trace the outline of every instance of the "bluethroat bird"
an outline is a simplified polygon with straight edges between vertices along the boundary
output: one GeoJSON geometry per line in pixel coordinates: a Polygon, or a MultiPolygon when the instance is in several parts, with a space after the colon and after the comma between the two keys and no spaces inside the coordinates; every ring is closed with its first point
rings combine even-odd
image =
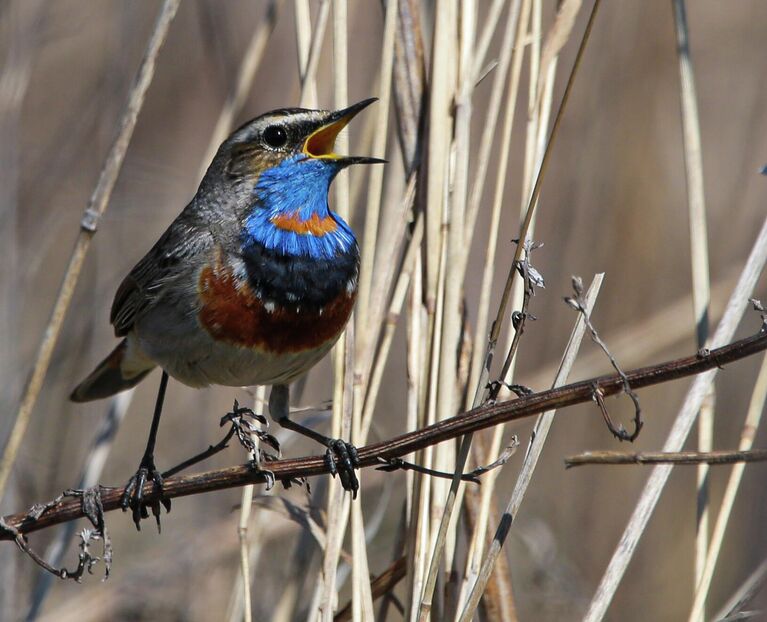
{"type": "Polygon", "coordinates": [[[289,384],[307,372],[329,351],[346,326],[355,301],[359,266],[359,248],[351,227],[328,206],[329,184],[341,170],[350,165],[385,162],[376,158],[335,155],[334,140],[353,117],[376,99],[368,99],[338,111],[287,108],[266,113],[240,127],[220,147],[192,200],[121,283],[110,310],[116,336],[124,338],[109,356],[71,393],[75,403],[103,398],[135,386],[157,365],[163,372],[146,450],[137,473],[129,480],[122,498],[123,510],[131,506],[136,524],[148,514],[142,503],[142,488],[149,478],[161,489],[163,483],[154,463],[154,447],[168,375],[191,387],[270,385],[269,412],[279,424],[325,444],[331,471],[335,473],[335,455],[344,488],[357,492],[356,450],[345,442],[327,437],[289,420],[289,384]]]}

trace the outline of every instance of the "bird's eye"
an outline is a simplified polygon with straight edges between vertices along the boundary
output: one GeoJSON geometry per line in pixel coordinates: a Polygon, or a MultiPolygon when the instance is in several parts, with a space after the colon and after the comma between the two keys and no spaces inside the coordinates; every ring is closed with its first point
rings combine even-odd
{"type": "Polygon", "coordinates": [[[284,128],[278,125],[270,125],[263,131],[263,139],[267,146],[277,149],[284,147],[287,142],[287,134],[284,128]]]}

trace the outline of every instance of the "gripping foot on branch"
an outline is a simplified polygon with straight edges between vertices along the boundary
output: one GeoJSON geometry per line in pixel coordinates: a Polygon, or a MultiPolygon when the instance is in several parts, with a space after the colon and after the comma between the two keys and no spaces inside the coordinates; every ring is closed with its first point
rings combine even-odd
{"type": "Polygon", "coordinates": [[[227,422],[231,424],[229,435],[236,435],[240,443],[253,457],[251,464],[253,470],[262,473],[266,479],[266,486],[267,490],[271,489],[276,481],[273,472],[261,466],[266,462],[278,459],[281,455],[280,444],[277,438],[268,432],[269,423],[266,417],[253,411],[249,408],[240,406],[237,400],[234,400],[233,410],[222,417],[220,425],[224,426],[227,422]],[[267,446],[274,450],[276,454],[265,452],[256,442],[256,438],[262,444],[267,446]]]}
{"type": "Polygon", "coordinates": [[[163,488],[163,478],[154,463],[154,457],[150,454],[145,454],[135,474],[131,477],[126,485],[121,498],[121,506],[124,512],[130,507],[132,511],[132,517],[137,530],[141,530],[140,521],[149,517],[148,509],[151,509],[152,513],[155,518],[159,533],[161,529],[160,515],[161,511],[161,503],[168,513],[171,508],[171,500],[162,498],[163,488]],[[149,503],[145,503],[143,499],[145,483],[152,481],[160,495],[159,498],[149,503]]]}
{"type": "Polygon", "coordinates": [[[325,461],[333,478],[338,474],[341,483],[344,490],[351,491],[354,499],[356,498],[359,487],[359,482],[357,477],[355,471],[360,466],[358,455],[357,448],[353,445],[341,439],[328,439],[327,444],[328,448],[325,455],[325,461]]]}
{"type": "Polygon", "coordinates": [[[293,421],[289,417],[289,389],[287,385],[273,385],[269,400],[269,406],[271,417],[284,428],[289,429],[314,440],[327,448],[325,461],[332,476],[338,475],[344,490],[352,492],[353,498],[356,498],[359,487],[359,481],[354,470],[359,468],[359,461],[356,447],[344,440],[331,438],[293,421]]]}

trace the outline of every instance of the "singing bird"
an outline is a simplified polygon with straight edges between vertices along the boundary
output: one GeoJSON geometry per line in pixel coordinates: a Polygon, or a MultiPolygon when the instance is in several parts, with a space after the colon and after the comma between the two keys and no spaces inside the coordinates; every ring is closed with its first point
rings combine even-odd
{"type": "Polygon", "coordinates": [[[72,392],[71,399],[77,403],[103,398],[133,387],[158,365],[163,372],[146,450],[136,474],[129,480],[122,498],[123,510],[131,506],[137,527],[146,510],[142,503],[142,487],[149,478],[162,489],[162,480],[154,464],[155,438],[169,375],[190,387],[270,385],[269,414],[280,424],[324,443],[332,471],[337,461],[345,488],[356,491],[355,450],[351,445],[310,430],[289,419],[289,384],[304,374],[327,353],[345,328],[355,302],[359,267],[359,247],[351,227],[328,206],[329,186],[339,171],[353,164],[384,163],[378,158],[341,156],[334,153],[335,138],[354,116],[376,99],[367,99],[340,111],[287,108],[266,113],[240,127],[220,146],[193,199],[122,282],[111,306],[111,320],[116,336],[123,338],[111,354],[72,392]]]}

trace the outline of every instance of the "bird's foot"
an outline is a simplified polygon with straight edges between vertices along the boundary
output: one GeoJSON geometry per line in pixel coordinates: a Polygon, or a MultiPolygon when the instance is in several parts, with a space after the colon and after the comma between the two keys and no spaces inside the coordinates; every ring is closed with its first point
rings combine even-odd
{"type": "Polygon", "coordinates": [[[355,446],[341,439],[330,439],[327,444],[328,449],[325,456],[325,460],[331,474],[334,478],[338,474],[341,483],[344,490],[351,491],[355,500],[359,489],[359,482],[354,469],[359,468],[359,460],[357,450],[355,446]]]}
{"type": "Polygon", "coordinates": [[[132,517],[137,530],[141,530],[140,521],[149,517],[148,508],[151,509],[152,513],[156,520],[159,533],[161,529],[160,517],[161,511],[161,503],[168,513],[171,508],[171,500],[162,498],[163,490],[163,479],[156,467],[152,455],[145,455],[137,471],[130,479],[126,485],[121,498],[121,506],[124,512],[130,507],[132,511],[132,517]],[[147,481],[152,481],[160,494],[157,499],[149,503],[143,502],[144,486],[147,481]]]}
{"type": "Polygon", "coordinates": [[[235,400],[233,410],[222,417],[219,425],[223,426],[227,423],[232,424],[231,432],[236,435],[240,443],[248,452],[255,453],[263,452],[257,446],[255,442],[256,437],[262,443],[270,447],[277,452],[276,456],[269,457],[280,457],[280,445],[278,440],[271,434],[267,432],[269,425],[267,418],[249,408],[240,406],[237,400],[235,400]]]}

